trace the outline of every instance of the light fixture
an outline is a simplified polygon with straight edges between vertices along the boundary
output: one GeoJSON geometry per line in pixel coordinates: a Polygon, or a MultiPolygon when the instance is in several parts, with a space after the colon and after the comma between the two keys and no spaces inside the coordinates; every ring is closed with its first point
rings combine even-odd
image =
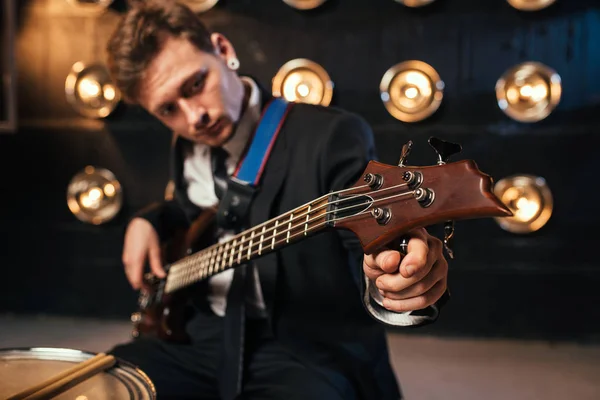
{"type": "Polygon", "coordinates": [[[205,12],[214,7],[219,0],[184,0],[183,3],[194,12],[200,13],[205,12]]]}
{"type": "Polygon", "coordinates": [[[395,0],[395,1],[404,5],[405,6],[413,8],[421,7],[429,4],[435,1],[436,0],[395,0]]]}
{"type": "Polygon", "coordinates": [[[284,64],[279,70],[273,79],[272,84],[272,93],[275,97],[279,97],[283,96],[287,101],[314,104],[319,104],[323,106],[328,106],[332,98],[334,85],[325,69],[315,62],[305,59],[294,59],[284,64]]]}
{"type": "Polygon", "coordinates": [[[511,118],[521,122],[535,122],[544,119],[553,111],[560,101],[562,89],[560,76],[553,70],[547,66],[538,62],[525,62],[511,68],[503,74],[496,84],[496,95],[498,105],[503,112],[511,118]]]}
{"type": "Polygon", "coordinates": [[[286,4],[294,8],[302,10],[314,9],[322,5],[326,0],[283,0],[286,4]]]}
{"type": "Polygon", "coordinates": [[[444,83],[435,69],[427,63],[417,60],[409,60],[395,65],[386,71],[380,83],[380,93],[383,103],[390,114],[397,119],[404,122],[413,122],[422,120],[433,114],[439,107],[443,98],[444,83]]]}
{"type": "Polygon", "coordinates": [[[65,83],[65,91],[67,100],[81,115],[92,118],[103,118],[108,116],[115,108],[121,99],[121,95],[119,91],[113,83],[106,67],[100,64],[96,64],[86,65],[82,62],[76,62],[72,67],[71,71],[67,77],[65,83]]]}
{"type": "Polygon", "coordinates": [[[516,9],[523,11],[535,11],[546,8],[553,4],[557,0],[506,0],[510,5],[516,9]]]}
{"type": "Polygon", "coordinates": [[[97,225],[104,223],[113,219],[121,210],[123,199],[121,185],[112,172],[106,169],[87,166],[84,170],[75,175],[69,183],[67,191],[67,204],[71,212],[81,221],[97,225]]]}
{"type": "Polygon", "coordinates": [[[76,7],[80,11],[94,13],[103,12],[112,4],[114,0],[66,0],[71,6],[76,7]]]}
{"type": "Polygon", "coordinates": [[[513,216],[494,218],[500,227],[510,232],[517,233],[530,233],[538,230],[546,224],[552,215],[553,209],[553,198],[550,190],[544,178],[542,177],[524,174],[511,176],[500,180],[494,185],[494,192],[499,199],[513,212],[513,216]]]}

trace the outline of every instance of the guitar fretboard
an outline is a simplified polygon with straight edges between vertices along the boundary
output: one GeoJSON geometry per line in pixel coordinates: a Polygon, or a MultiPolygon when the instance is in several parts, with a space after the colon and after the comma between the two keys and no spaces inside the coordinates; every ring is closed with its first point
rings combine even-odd
{"type": "Polygon", "coordinates": [[[165,292],[169,293],[203,280],[207,279],[216,274],[250,261],[317,232],[326,226],[328,219],[328,196],[324,196],[313,201],[259,225],[238,234],[225,242],[214,245],[173,263],[170,267],[165,287],[165,292]]]}

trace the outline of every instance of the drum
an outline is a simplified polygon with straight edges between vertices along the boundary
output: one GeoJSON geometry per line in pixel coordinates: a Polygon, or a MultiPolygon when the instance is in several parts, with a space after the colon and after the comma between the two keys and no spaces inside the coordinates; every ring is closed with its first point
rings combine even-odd
{"type": "MultiPolygon", "coordinates": [[[[50,378],[69,368],[94,356],[96,354],[72,349],[37,347],[39,348],[30,348],[0,349],[0,399],[4,399],[50,378]]],[[[156,399],[156,392],[153,384],[143,371],[122,360],[118,359],[114,366],[83,381],[57,396],[56,399],[84,400],[156,399]]]]}

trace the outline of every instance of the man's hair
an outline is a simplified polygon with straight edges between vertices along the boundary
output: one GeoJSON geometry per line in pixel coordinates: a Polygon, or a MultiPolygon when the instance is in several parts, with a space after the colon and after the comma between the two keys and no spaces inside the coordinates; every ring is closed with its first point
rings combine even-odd
{"type": "Polygon", "coordinates": [[[107,46],[108,56],[108,68],[113,80],[127,102],[136,104],[139,93],[139,85],[146,68],[160,50],[166,35],[170,35],[187,39],[200,50],[213,53],[214,48],[210,38],[211,33],[196,14],[186,6],[173,1],[136,1],[120,21],[110,39],[107,46]]]}

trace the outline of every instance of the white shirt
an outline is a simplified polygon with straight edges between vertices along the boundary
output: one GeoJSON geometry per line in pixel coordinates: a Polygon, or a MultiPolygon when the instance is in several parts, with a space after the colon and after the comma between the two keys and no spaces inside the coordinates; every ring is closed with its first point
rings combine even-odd
{"type": "MultiPolygon", "coordinates": [[[[211,165],[211,155],[210,146],[197,143],[184,161],[183,170],[183,177],[188,184],[187,193],[190,200],[199,207],[206,208],[217,205],[219,201],[214,190],[214,183],[211,165]]],[[[229,175],[233,173],[244,149],[260,118],[261,112],[261,93],[257,85],[252,79],[245,77],[240,78],[251,86],[251,91],[248,104],[240,120],[232,137],[223,147],[229,155],[226,161],[226,167],[229,175]]],[[[233,277],[234,269],[228,269],[209,278],[209,288],[208,299],[212,309],[218,316],[224,316],[226,307],[227,294],[233,277]]],[[[257,309],[265,310],[264,302],[256,268],[254,268],[256,288],[255,293],[249,295],[248,299],[257,309]]],[[[235,233],[230,231],[223,233],[219,239],[220,243],[229,240],[235,233]]]]}

